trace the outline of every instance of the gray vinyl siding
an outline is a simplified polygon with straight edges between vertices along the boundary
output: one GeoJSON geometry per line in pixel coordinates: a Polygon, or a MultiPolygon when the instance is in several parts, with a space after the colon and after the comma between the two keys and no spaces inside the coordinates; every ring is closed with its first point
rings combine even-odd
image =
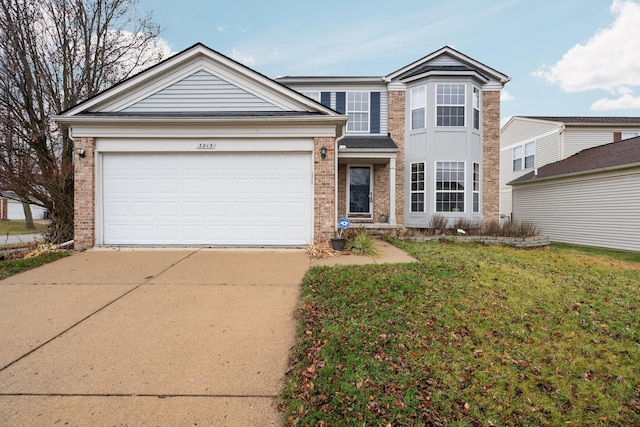
{"type": "MultiPolygon", "coordinates": [[[[621,128],[588,129],[578,129],[566,128],[564,140],[564,149],[563,158],[568,157],[582,150],[610,143],[614,141],[614,132],[620,132],[621,128]]],[[[624,131],[637,131],[640,129],[624,129],[624,131]]]]}
{"type": "Polygon", "coordinates": [[[212,112],[235,111],[244,112],[267,111],[281,111],[282,109],[236,86],[205,71],[199,71],[124,109],[125,112],[143,112],[147,113],[160,112],[212,112]]]}
{"type": "Polygon", "coordinates": [[[501,131],[501,147],[506,147],[519,142],[527,140],[536,136],[537,135],[541,135],[554,130],[559,129],[559,125],[549,122],[534,121],[518,118],[516,117],[506,126],[501,131]]]}
{"type": "Polygon", "coordinates": [[[552,241],[627,250],[640,251],[640,193],[638,185],[640,181],[640,167],[608,172],[594,173],[578,177],[559,179],[513,186],[513,219],[519,221],[533,221],[552,241]]]}
{"type": "Polygon", "coordinates": [[[446,54],[443,54],[433,59],[428,62],[429,65],[438,66],[452,66],[467,65],[452,57],[446,54]]]}

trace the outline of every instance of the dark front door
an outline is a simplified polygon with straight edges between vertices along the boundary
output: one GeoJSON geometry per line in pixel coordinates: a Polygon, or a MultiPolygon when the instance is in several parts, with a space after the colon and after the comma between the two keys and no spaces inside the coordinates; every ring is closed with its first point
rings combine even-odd
{"type": "Polygon", "coordinates": [[[370,166],[349,166],[349,195],[348,199],[349,209],[348,216],[358,218],[371,218],[372,212],[372,204],[373,202],[371,181],[372,173],[370,166]]]}

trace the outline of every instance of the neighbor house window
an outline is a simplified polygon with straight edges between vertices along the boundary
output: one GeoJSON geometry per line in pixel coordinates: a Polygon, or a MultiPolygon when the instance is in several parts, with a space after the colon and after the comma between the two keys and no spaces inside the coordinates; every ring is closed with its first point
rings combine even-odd
{"type": "Polygon", "coordinates": [[[411,163],[411,212],[425,212],[425,163],[411,163]]]}
{"type": "Polygon", "coordinates": [[[464,212],[465,169],[465,162],[436,162],[436,212],[464,212]]]}
{"type": "Polygon", "coordinates": [[[535,141],[533,141],[513,148],[513,171],[518,171],[520,170],[533,168],[535,163],[535,141]]]}
{"type": "Polygon", "coordinates": [[[633,131],[629,131],[627,132],[623,132],[621,133],[621,137],[622,139],[626,139],[635,137],[640,136],[640,132],[633,131]]]}
{"type": "Polygon", "coordinates": [[[302,94],[309,98],[310,98],[318,102],[321,102],[321,96],[319,91],[312,91],[310,92],[302,92],[302,94]]]}
{"type": "Polygon", "coordinates": [[[369,132],[369,92],[347,92],[346,99],[346,112],[348,116],[347,129],[348,132],[369,132]]]}
{"type": "Polygon", "coordinates": [[[423,86],[411,90],[411,129],[425,128],[426,95],[426,88],[423,86]]]}
{"type": "Polygon", "coordinates": [[[465,126],[465,84],[438,84],[436,87],[436,120],[437,126],[465,126]]]}
{"type": "Polygon", "coordinates": [[[480,187],[480,167],[479,163],[473,163],[473,174],[472,191],[473,189],[472,211],[475,213],[479,212],[480,187]]]}
{"type": "Polygon", "coordinates": [[[473,91],[473,128],[479,130],[480,128],[480,90],[474,86],[473,91]]]}

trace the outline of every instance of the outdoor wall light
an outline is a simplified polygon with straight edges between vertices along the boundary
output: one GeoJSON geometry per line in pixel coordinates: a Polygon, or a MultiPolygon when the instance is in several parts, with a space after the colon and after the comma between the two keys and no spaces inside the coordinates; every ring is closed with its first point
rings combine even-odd
{"type": "Polygon", "coordinates": [[[85,155],[85,150],[82,148],[78,148],[76,151],[79,157],[81,158],[85,158],[86,154],[85,155]]]}
{"type": "Polygon", "coordinates": [[[321,159],[325,159],[327,154],[327,150],[326,147],[322,147],[320,151],[321,157],[321,159]]]}

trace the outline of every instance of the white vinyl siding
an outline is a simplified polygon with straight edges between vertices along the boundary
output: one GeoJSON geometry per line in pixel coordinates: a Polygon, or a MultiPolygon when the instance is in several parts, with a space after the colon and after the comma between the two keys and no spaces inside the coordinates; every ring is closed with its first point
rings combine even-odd
{"type": "Polygon", "coordinates": [[[582,150],[610,143],[614,141],[614,132],[620,130],[615,128],[593,129],[567,128],[564,134],[564,151],[562,154],[562,159],[563,159],[577,153],[582,150]]]}
{"type": "Polygon", "coordinates": [[[237,111],[247,112],[256,111],[280,111],[280,108],[253,94],[205,71],[199,71],[124,109],[124,112],[160,113],[167,112],[214,112],[237,111]]]}
{"type": "Polygon", "coordinates": [[[640,180],[640,168],[636,168],[604,173],[595,173],[578,177],[551,180],[542,182],[513,186],[513,219],[520,221],[532,221],[553,241],[637,251],[640,251],[640,194],[637,187],[640,180]]]}

